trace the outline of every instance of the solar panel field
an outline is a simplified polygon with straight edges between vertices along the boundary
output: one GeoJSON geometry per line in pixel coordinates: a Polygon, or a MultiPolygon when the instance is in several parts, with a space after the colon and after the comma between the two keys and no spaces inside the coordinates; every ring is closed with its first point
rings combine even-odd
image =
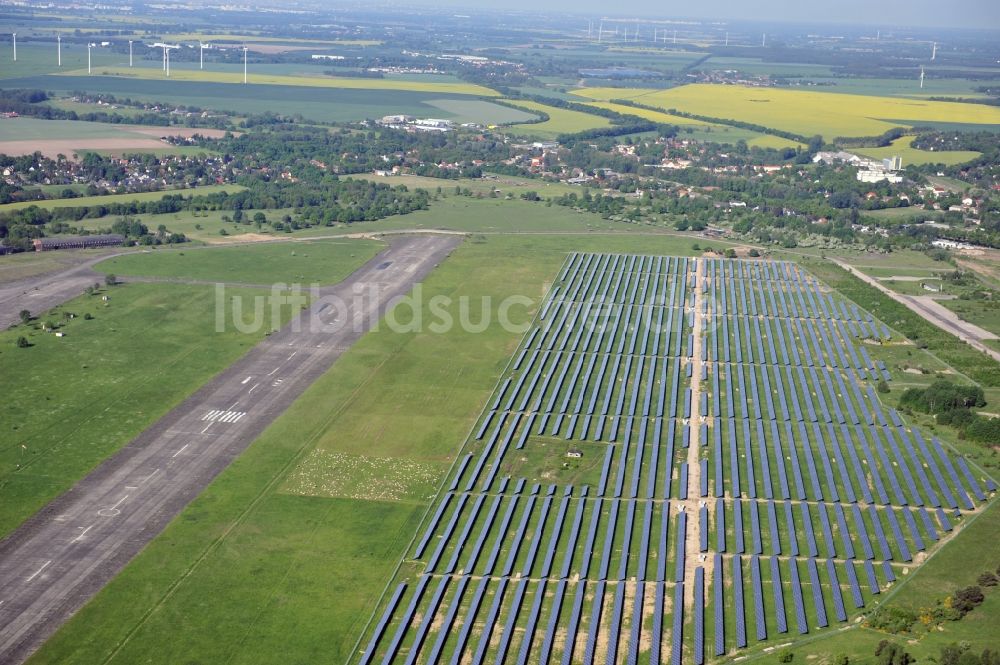
{"type": "Polygon", "coordinates": [[[890,338],[891,331],[790,263],[575,253],[568,258],[524,342],[514,356],[415,539],[397,579],[360,644],[359,663],[693,663],[697,665],[764,642],[780,643],[849,621],[945,539],[957,516],[980,509],[995,484],[879,402],[874,384],[891,378],[884,365],[871,359],[863,342],[890,338]]]}

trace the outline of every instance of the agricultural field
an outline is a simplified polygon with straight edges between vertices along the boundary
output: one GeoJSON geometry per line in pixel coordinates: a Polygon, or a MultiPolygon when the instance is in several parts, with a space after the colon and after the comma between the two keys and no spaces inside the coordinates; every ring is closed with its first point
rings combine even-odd
{"type": "Polygon", "coordinates": [[[928,151],[914,148],[911,144],[915,137],[905,136],[894,141],[889,146],[877,148],[860,148],[852,150],[861,155],[877,159],[884,159],[899,155],[902,159],[904,165],[941,164],[945,166],[960,164],[970,161],[979,157],[981,153],[973,151],[928,151]]]}
{"type": "MultiPolygon", "coordinates": [[[[197,134],[211,138],[218,138],[224,135],[224,131],[213,129],[198,129],[183,127],[165,127],[101,123],[67,120],[48,120],[21,117],[0,119],[0,153],[10,155],[28,155],[39,152],[48,157],[55,158],[60,154],[68,157],[87,151],[103,151],[126,152],[130,150],[153,150],[171,154],[183,149],[165,143],[161,138],[167,136],[189,137],[197,134]]],[[[199,149],[203,154],[210,151],[199,149]]]]}
{"type": "MultiPolygon", "coordinates": [[[[255,334],[214,330],[214,293],[210,286],[128,284],[109,289],[102,287],[96,295],[83,295],[52,311],[35,313],[40,319],[0,333],[0,374],[19,389],[8,394],[0,425],[5,434],[0,443],[0,538],[8,533],[183,400],[216,373],[228,366],[263,338],[267,326],[288,320],[290,307],[282,308],[280,320],[272,321],[269,307],[265,315],[265,327],[255,334]],[[65,337],[40,331],[40,323],[49,323],[65,337]],[[18,349],[14,340],[24,335],[32,346],[18,349]]],[[[233,288],[226,295],[243,299],[247,305],[267,291],[233,288]]]]}
{"type": "Polygon", "coordinates": [[[603,117],[566,109],[562,109],[530,101],[523,101],[517,100],[515,105],[528,111],[540,111],[549,115],[549,120],[540,123],[528,124],[517,124],[507,127],[511,132],[545,139],[554,138],[560,134],[573,133],[610,126],[610,121],[603,117]]]}
{"type": "MultiPolygon", "coordinates": [[[[123,194],[114,194],[94,196],[83,196],[71,198],[62,198],[33,201],[25,201],[7,204],[0,204],[0,214],[33,206],[45,209],[98,206],[132,202],[157,201],[169,195],[182,195],[186,197],[224,192],[233,193],[241,191],[246,188],[239,185],[206,185],[192,188],[123,194]]],[[[111,220],[107,219],[81,220],[80,226],[87,228],[101,228],[110,226],[111,220]]]]}
{"type": "MultiPolygon", "coordinates": [[[[447,83],[412,81],[399,81],[380,79],[325,76],[312,77],[262,74],[251,72],[249,78],[252,85],[264,85],[331,88],[351,90],[355,89],[412,92],[448,95],[464,95],[478,97],[495,97],[499,94],[488,88],[466,83],[447,83]]],[[[171,67],[170,78],[177,81],[225,83],[242,83],[242,72],[231,73],[171,67]]],[[[160,68],[100,66],[95,74],[104,76],[162,81],[165,74],[160,68]]],[[[64,75],[72,77],[86,76],[86,70],[67,70],[64,75]]]]}
{"type": "Polygon", "coordinates": [[[749,130],[713,123],[709,123],[653,110],[606,102],[592,102],[587,105],[633,115],[660,123],[677,125],[681,130],[680,137],[694,139],[699,141],[734,144],[742,139],[751,147],[771,148],[780,149],[802,145],[788,139],[749,130]]]}
{"type": "Polygon", "coordinates": [[[313,284],[324,285],[336,283],[344,279],[360,265],[372,258],[384,247],[384,243],[375,240],[355,239],[342,239],[335,241],[328,241],[267,243],[250,246],[232,247],[161,249],[129,254],[109,259],[97,265],[96,270],[113,274],[127,281],[131,277],[268,285],[273,284],[299,284],[306,288],[313,284]]]}
{"type": "MultiPolygon", "coordinates": [[[[419,117],[443,117],[450,120],[450,114],[426,102],[431,99],[438,103],[441,99],[468,101],[474,98],[466,94],[449,94],[403,90],[269,85],[265,87],[242,84],[242,73],[229,75],[231,83],[218,83],[201,81],[161,80],[96,75],[94,76],[37,76],[10,80],[5,83],[11,87],[49,90],[66,95],[81,89],[151,102],[179,105],[189,105],[240,114],[273,112],[275,100],[281,100],[283,113],[300,115],[314,122],[352,122],[394,114],[407,114],[419,117]]],[[[416,84],[408,83],[410,89],[416,84]]]]}
{"type": "Polygon", "coordinates": [[[564,265],[524,342],[515,354],[410,548],[361,645],[359,663],[472,655],[473,661],[539,654],[539,662],[580,658],[614,661],[619,653],[658,663],[668,653],[697,662],[841,626],[878,603],[879,597],[949,539],[954,529],[980,513],[996,483],[932,437],[906,426],[895,411],[882,405],[873,384],[893,378],[884,364],[854,340],[892,340],[892,331],[788,264],[574,253],[564,265]]]}
{"type": "Polygon", "coordinates": [[[985,126],[1000,126],[1000,108],[983,105],[809,91],[702,84],[692,84],[664,91],[638,89],[598,88],[585,88],[575,91],[577,95],[592,100],[629,99],[666,110],[673,109],[698,115],[744,121],[807,136],[821,133],[827,141],[839,136],[872,136],[881,134],[894,127],[939,122],[985,126]]]}

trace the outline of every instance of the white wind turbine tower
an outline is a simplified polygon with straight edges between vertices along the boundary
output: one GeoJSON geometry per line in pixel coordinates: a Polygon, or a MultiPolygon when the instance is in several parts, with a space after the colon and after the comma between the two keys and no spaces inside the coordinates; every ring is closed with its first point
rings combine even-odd
{"type": "Polygon", "coordinates": [[[199,68],[203,71],[203,57],[205,45],[201,42],[199,42],[199,51],[200,49],[199,56],[200,54],[199,63],[199,68]]]}
{"type": "Polygon", "coordinates": [[[12,32],[13,54],[13,61],[16,62],[17,60],[17,51],[16,32],[14,32],[13,34],[12,32]]]}
{"type": "Polygon", "coordinates": [[[766,47],[766,33],[763,33],[762,38],[762,47],[766,47]]]}
{"type": "Polygon", "coordinates": [[[728,47],[729,39],[729,34],[728,30],[725,34],[725,46],[728,47]]]}
{"type": "Polygon", "coordinates": [[[94,45],[93,43],[88,43],[87,47],[88,59],[88,75],[92,73],[91,64],[91,51],[94,45]]]}
{"type": "Polygon", "coordinates": [[[61,67],[61,35],[57,35],[57,66],[61,67]]]}
{"type": "Polygon", "coordinates": [[[133,40],[128,40],[129,48],[129,67],[132,68],[133,66],[133,40]]]}
{"type": "Polygon", "coordinates": [[[922,64],[920,72],[920,89],[924,89],[924,85],[925,73],[924,67],[922,64]]]}
{"type": "Polygon", "coordinates": [[[599,24],[598,43],[602,43],[603,35],[603,25],[604,21],[602,19],[599,24]]]}
{"type": "Polygon", "coordinates": [[[936,42],[932,42],[932,50],[931,59],[933,62],[936,58],[936,46],[937,48],[936,42]]]}
{"type": "Polygon", "coordinates": [[[248,49],[245,45],[243,48],[244,60],[244,84],[248,83],[247,60],[247,55],[248,49]]]}

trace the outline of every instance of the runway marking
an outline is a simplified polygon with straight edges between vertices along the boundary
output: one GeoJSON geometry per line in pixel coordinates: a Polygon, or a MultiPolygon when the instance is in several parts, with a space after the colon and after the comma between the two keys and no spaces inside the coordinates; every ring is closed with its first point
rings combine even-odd
{"type": "Polygon", "coordinates": [[[266,376],[270,376],[276,373],[280,368],[280,366],[275,368],[266,376]]]}
{"type": "Polygon", "coordinates": [[[186,444],[178,450],[173,456],[172,454],[172,458],[175,458],[183,452],[189,445],[190,444],[186,444]]]}
{"type": "Polygon", "coordinates": [[[26,579],[26,582],[30,582],[46,568],[50,565],[52,561],[48,560],[36,571],[26,579]]]}
{"type": "Polygon", "coordinates": [[[249,376],[241,382],[241,385],[244,385],[249,382],[252,378],[252,376],[249,376]]]}
{"type": "Polygon", "coordinates": [[[278,378],[280,379],[276,379],[272,384],[272,387],[276,387],[281,385],[283,383],[283,379],[278,378]]]}
{"type": "Polygon", "coordinates": [[[97,511],[99,516],[106,517],[113,517],[119,515],[121,511],[117,509],[128,497],[129,499],[129,495],[125,495],[115,504],[109,508],[99,509],[101,510],[97,511]]]}
{"type": "Polygon", "coordinates": [[[86,534],[89,530],[93,528],[94,524],[85,528],[79,527],[77,528],[83,528],[83,531],[75,538],[70,542],[73,543],[80,541],[86,534]]]}
{"type": "Polygon", "coordinates": [[[229,423],[237,421],[247,414],[246,412],[229,410],[213,410],[204,415],[201,420],[204,421],[210,421],[208,426],[201,432],[204,433],[212,423],[218,422],[223,423],[229,423]]]}
{"type": "Polygon", "coordinates": [[[297,351],[295,351],[289,356],[287,360],[291,360],[292,356],[293,358],[297,353],[297,351]]]}
{"type": "Polygon", "coordinates": [[[239,400],[238,400],[232,404],[229,408],[229,411],[231,411],[239,404],[239,400]]]}
{"type": "Polygon", "coordinates": [[[253,391],[260,386],[260,383],[256,383],[248,392],[248,394],[252,394],[253,391]]]}
{"type": "Polygon", "coordinates": [[[209,423],[201,432],[202,434],[206,433],[211,426],[212,423],[209,423]]]}
{"type": "Polygon", "coordinates": [[[160,470],[159,468],[155,470],[154,470],[150,475],[144,478],[141,482],[142,483],[148,482],[148,481],[161,471],[160,470]]]}

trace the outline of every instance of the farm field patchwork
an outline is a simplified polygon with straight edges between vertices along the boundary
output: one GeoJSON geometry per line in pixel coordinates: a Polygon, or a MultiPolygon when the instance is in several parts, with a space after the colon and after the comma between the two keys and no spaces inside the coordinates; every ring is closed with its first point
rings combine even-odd
{"type": "Polygon", "coordinates": [[[214,129],[196,129],[184,127],[165,127],[101,123],[69,120],[45,120],[33,118],[8,118],[0,120],[0,153],[11,155],[30,155],[37,151],[54,159],[59,153],[71,158],[74,153],[90,150],[105,150],[126,151],[131,148],[151,150],[174,151],[175,147],[164,143],[160,138],[166,136],[179,136],[188,137],[198,134],[212,138],[222,137],[224,132],[214,129]]]}
{"type": "MultiPolygon", "coordinates": [[[[443,83],[326,76],[309,77],[251,73],[250,82],[255,85],[266,85],[399,91],[491,97],[498,96],[496,92],[486,87],[465,83],[443,83]]],[[[171,70],[171,79],[181,81],[228,83],[242,83],[242,72],[232,73],[180,68],[171,70]]],[[[97,71],[97,75],[159,81],[164,79],[164,72],[157,68],[101,66],[97,71]]],[[[64,74],[71,77],[86,76],[86,71],[70,70],[64,74]]]]}
{"type": "Polygon", "coordinates": [[[360,663],[472,658],[473,663],[539,654],[540,661],[618,657],[695,662],[843,624],[872,606],[960,524],[979,513],[996,483],[933,437],[908,426],[876,395],[873,384],[893,377],[856,339],[890,340],[894,333],[790,264],[601,254],[572,254],[564,265],[523,344],[513,358],[403,561],[400,573],[369,628],[357,658],[360,663]]]}
{"type": "MultiPolygon", "coordinates": [[[[432,91],[421,91],[419,84],[409,83],[404,90],[393,88],[390,81],[382,81],[383,89],[302,86],[295,84],[257,86],[251,77],[251,85],[242,85],[242,71],[217,75],[226,82],[179,80],[173,76],[168,80],[96,75],[102,70],[95,68],[95,76],[36,76],[5,81],[8,87],[40,89],[66,94],[82,89],[145,101],[179,105],[191,105],[242,114],[273,112],[275,101],[280,99],[284,113],[301,115],[315,122],[351,122],[393,114],[407,114],[422,117],[450,117],[438,107],[427,104],[427,100],[455,99],[469,101],[470,94],[448,94],[432,91]]],[[[152,70],[162,76],[161,70],[152,70]]],[[[358,81],[365,79],[344,79],[358,81]]]]}
{"type": "Polygon", "coordinates": [[[666,110],[673,109],[698,115],[744,121],[807,136],[820,134],[829,141],[838,136],[876,136],[894,127],[931,122],[965,123],[971,125],[1000,125],[1000,109],[984,105],[822,92],[707,84],[691,84],[663,91],[645,89],[585,88],[575,91],[578,96],[593,100],[629,99],[666,110]]]}

